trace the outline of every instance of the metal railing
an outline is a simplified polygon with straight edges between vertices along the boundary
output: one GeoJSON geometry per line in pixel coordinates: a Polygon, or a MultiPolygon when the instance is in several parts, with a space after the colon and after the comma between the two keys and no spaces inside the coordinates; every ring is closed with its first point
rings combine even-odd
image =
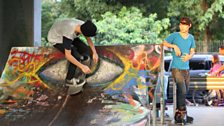
{"type": "Polygon", "coordinates": [[[213,40],[215,41],[207,42],[210,44],[206,45],[203,41],[196,41],[196,52],[218,52],[221,45],[224,45],[224,40],[215,40],[217,41],[213,40]],[[208,51],[203,50],[206,48],[207,45],[207,50],[208,51]]]}

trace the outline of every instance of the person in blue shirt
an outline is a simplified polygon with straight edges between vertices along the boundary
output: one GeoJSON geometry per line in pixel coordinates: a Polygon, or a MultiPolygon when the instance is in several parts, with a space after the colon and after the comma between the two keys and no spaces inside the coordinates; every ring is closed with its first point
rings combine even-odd
{"type": "Polygon", "coordinates": [[[194,37],[193,35],[189,33],[189,29],[192,27],[192,23],[190,19],[188,17],[184,17],[180,19],[179,27],[181,31],[172,33],[164,40],[163,45],[164,46],[174,49],[172,50],[172,54],[173,60],[171,65],[172,67],[172,76],[177,86],[177,110],[174,117],[176,123],[191,123],[193,122],[193,118],[187,115],[186,103],[185,101],[186,97],[186,93],[187,93],[190,80],[189,69],[189,61],[193,56],[195,52],[195,48],[196,48],[194,37]]]}

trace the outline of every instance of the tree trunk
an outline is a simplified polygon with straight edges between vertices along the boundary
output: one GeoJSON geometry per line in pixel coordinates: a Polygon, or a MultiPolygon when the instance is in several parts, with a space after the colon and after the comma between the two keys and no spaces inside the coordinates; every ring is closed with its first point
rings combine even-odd
{"type": "MultiPolygon", "coordinates": [[[[203,37],[204,35],[203,40],[203,52],[207,52],[210,51],[208,47],[212,46],[211,45],[210,42],[211,44],[211,38],[210,33],[209,26],[206,26],[205,31],[204,29],[204,33],[203,37]]],[[[206,0],[203,0],[201,5],[202,9],[204,12],[205,13],[208,9],[208,2],[207,4],[206,0]]]]}
{"type": "Polygon", "coordinates": [[[204,33],[203,46],[203,52],[211,52],[211,44],[212,46],[211,41],[211,37],[209,27],[207,26],[204,33]],[[209,47],[210,47],[210,48],[209,49],[209,47]]]}

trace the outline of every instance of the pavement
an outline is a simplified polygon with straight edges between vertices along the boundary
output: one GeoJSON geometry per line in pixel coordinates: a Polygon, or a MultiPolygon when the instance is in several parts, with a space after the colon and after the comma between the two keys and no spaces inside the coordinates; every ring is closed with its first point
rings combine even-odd
{"type": "MultiPolygon", "coordinates": [[[[188,126],[224,126],[224,118],[223,120],[224,114],[224,107],[218,107],[208,106],[200,105],[198,106],[189,106],[187,107],[188,115],[192,116],[194,119],[194,120],[193,124],[189,124],[188,126]]],[[[167,105],[168,109],[166,112],[170,117],[173,117],[173,105],[167,105]]],[[[171,126],[176,125],[173,122],[173,121],[169,122],[166,122],[165,126],[171,126]]]]}
{"type": "MultiPolygon", "coordinates": [[[[71,96],[63,96],[62,100],[58,102],[55,106],[46,107],[42,107],[34,109],[28,114],[24,114],[23,117],[19,117],[15,120],[5,118],[1,118],[1,125],[6,126],[16,126],[14,125],[23,126],[80,126],[112,126],[110,125],[120,126],[120,124],[109,123],[112,121],[116,122],[116,120],[108,118],[115,116],[109,111],[104,110],[105,105],[109,103],[102,104],[102,93],[96,88],[86,86],[84,91],[75,95],[71,96]]],[[[224,114],[224,107],[216,107],[200,105],[198,106],[187,106],[188,114],[194,118],[194,123],[189,125],[190,126],[224,126],[224,119],[223,121],[224,114]]],[[[165,124],[160,124],[159,117],[156,126],[177,126],[173,122],[173,105],[167,105],[167,110],[165,111],[166,115],[169,115],[169,118],[166,118],[165,124]]],[[[137,124],[133,126],[139,126],[137,124]]]]}

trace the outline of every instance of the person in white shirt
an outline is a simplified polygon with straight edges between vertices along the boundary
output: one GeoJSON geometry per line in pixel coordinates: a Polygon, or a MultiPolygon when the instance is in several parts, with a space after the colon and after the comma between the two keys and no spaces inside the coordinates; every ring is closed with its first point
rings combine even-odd
{"type": "Polygon", "coordinates": [[[76,74],[75,76],[75,70],[78,68],[76,67],[80,68],[83,73],[87,74],[91,72],[90,68],[86,65],[82,64],[83,56],[92,54],[92,58],[95,64],[96,63],[98,62],[98,55],[96,51],[95,47],[90,37],[96,36],[97,28],[96,26],[92,21],[88,20],[84,22],[80,20],[72,18],[73,19],[60,19],[55,22],[50,29],[48,33],[48,39],[49,43],[59,50],[64,53],[66,58],[70,63],[68,69],[68,71],[66,77],[66,84],[67,86],[72,85],[76,85],[85,83],[85,80],[80,80],[76,74]],[[86,45],[79,37],[80,35],[84,35],[86,39],[89,46],[86,45]]]}

